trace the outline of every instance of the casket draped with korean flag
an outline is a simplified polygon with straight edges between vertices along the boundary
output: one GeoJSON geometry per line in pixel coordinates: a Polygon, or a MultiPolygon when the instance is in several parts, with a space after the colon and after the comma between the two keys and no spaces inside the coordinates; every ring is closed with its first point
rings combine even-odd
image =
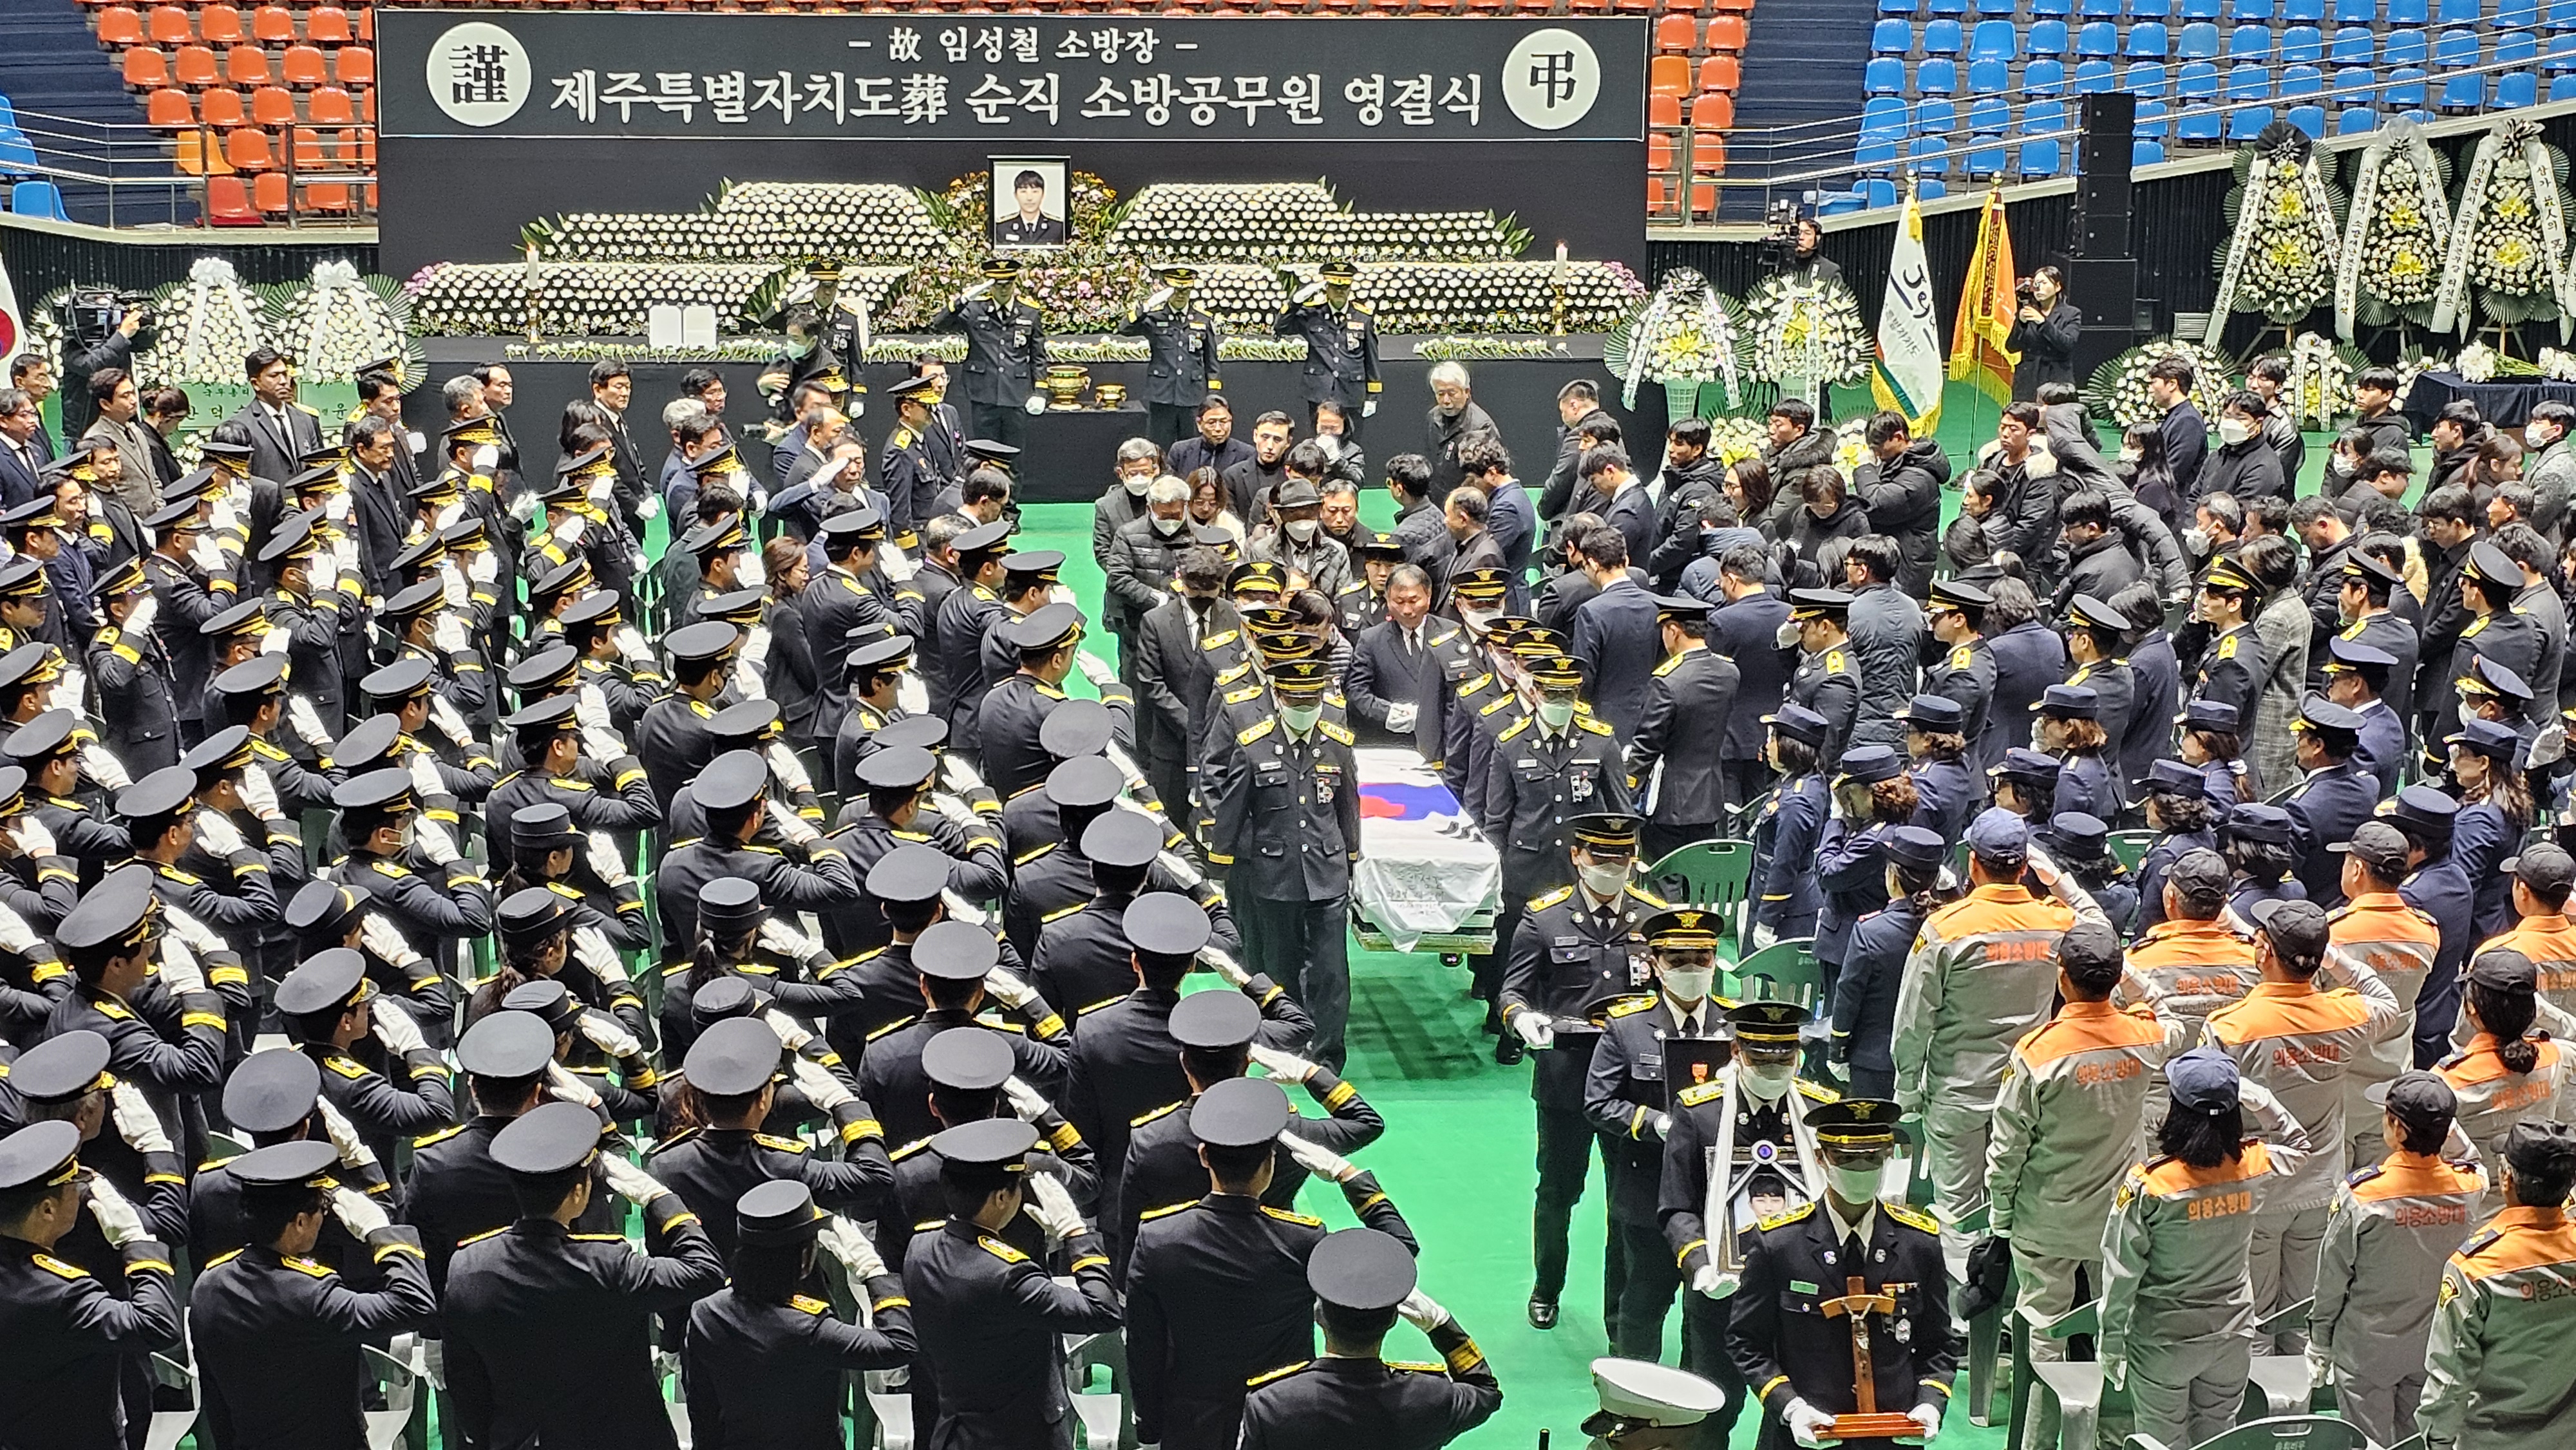
{"type": "Polygon", "coordinates": [[[1442,779],[1415,752],[1399,748],[1363,748],[1357,754],[1360,775],[1361,859],[1352,873],[1355,929],[1364,949],[1408,952],[1475,953],[1493,950],[1494,922],[1500,899],[1500,862],[1497,850],[1481,834],[1442,779]]]}

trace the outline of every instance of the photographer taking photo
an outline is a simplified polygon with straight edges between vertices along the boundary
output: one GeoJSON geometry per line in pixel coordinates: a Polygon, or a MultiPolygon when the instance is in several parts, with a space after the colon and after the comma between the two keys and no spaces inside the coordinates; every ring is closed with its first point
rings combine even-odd
{"type": "Polygon", "coordinates": [[[2013,379],[2014,400],[2034,400],[2041,385],[2052,382],[2077,385],[2071,353],[2083,321],[2080,309],[2065,300],[2063,274],[2053,266],[2043,266],[2015,285],[2019,306],[2006,346],[2022,355],[2013,379]]]}
{"type": "Polygon", "coordinates": [[[82,289],[65,298],[60,305],[66,317],[64,359],[60,378],[61,436],[69,440],[80,437],[95,416],[95,404],[89,384],[92,375],[107,368],[130,369],[132,356],[143,347],[137,336],[151,321],[146,300],[140,294],[108,292],[104,289],[82,289]]]}

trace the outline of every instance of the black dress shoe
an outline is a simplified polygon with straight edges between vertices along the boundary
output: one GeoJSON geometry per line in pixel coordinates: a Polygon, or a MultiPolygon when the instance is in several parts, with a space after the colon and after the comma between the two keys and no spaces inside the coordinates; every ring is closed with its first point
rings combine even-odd
{"type": "Polygon", "coordinates": [[[1534,1329],[1551,1330],[1557,1325],[1559,1315],[1558,1306],[1554,1301],[1533,1296],[1527,1304],[1527,1320],[1534,1329]]]}
{"type": "Polygon", "coordinates": [[[1509,1066],[1516,1065],[1522,1061],[1526,1050],[1523,1041],[1514,1033],[1506,1032],[1497,1039],[1493,1052],[1494,1060],[1500,1065],[1509,1066]]]}

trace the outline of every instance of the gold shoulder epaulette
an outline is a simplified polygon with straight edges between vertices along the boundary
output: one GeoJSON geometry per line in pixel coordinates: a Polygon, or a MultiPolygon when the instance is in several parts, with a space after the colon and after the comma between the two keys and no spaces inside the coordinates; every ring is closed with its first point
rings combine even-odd
{"type": "Polygon", "coordinates": [[[1584,728],[1592,733],[1604,736],[1612,736],[1615,732],[1610,725],[1590,716],[1577,716],[1578,723],[1584,728]]]}
{"type": "Polygon", "coordinates": [[[1624,887],[1626,894],[1658,910],[1667,908],[1670,904],[1659,897],[1632,884],[1624,887]]]}
{"type": "Polygon", "coordinates": [[[458,1245],[460,1249],[480,1242],[493,1237],[506,1231],[506,1226],[483,1231],[460,1240],[458,1245]]]}
{"type": "Polygon", "coordinates": [[[790,1303],[792,1307],[810,1315],[821,1316],[829,1312],[829,1301],[802,1294],[791,1295],[790,1303]]]}
{"type": "Polygon", "coordinates": [[[1014,861],[1014,866],[1025,866],[1044,856],[1055,849],[1059,843],[1049,842],[1017,857],[1014,861]]]}
{"type": "Polygon", "coordinates": [[[1076,903],[1043,915],[1041,919],[1042,923],[1051,923],[1086,910],[1089,903],[1085,901],[1076,903]]]}
{"type": "Polygon", "coordinates": [[[1319,730],[1328,737],[1345,746],[1355,745],[1355,735],[1345,727],[1329,720],[1323,720],[1318,723],[1319,730]]]}
{"type": "Polygon", "coordinates": [[[1276,726],[1276,717],[1265,717],[1255,725],[1238,732],[1237,739],[1239,745],[1248,745],[1256,742],[1272,733],[1276,726]]]}
{"type": "Polygon", "coordinates": [[[1815,1212],[1815,1205],[1812,1201],[1786,1212],[1760,1219],[1756,1227],[1763,1232],[1795,1223],[1815,1212]]]}
{"type": "Polygon", "coordinates": [[[1263,1214],[1276,1220],[1308,1227],[1322,1227],[1324,1223],[1321,1219],[1264,1204],[1260,1210],[1263,1214]]]}
{"type": "Polygon", "coordinates": [[[1312,1361],[1301,1361],[1265,1372],[1247,1379],[1247,1388],[1257,1387],[1303,1370],[1309,1367],[1312,1361]]]}
{"type": "Polygon", "coordinates": [[[1801,1094],[1810,1100],[1822,1104],[1840,1102],[1840,1096],[1838,1091],[1802,1078],[1796,1080],[1796,1085],[1801,1094]]]}
{"type": "Polygon", "coordinates": [[[1028,1262],[1028,1256],[1008,1244],[986,1235],[978,1235],[977,1242],[981,1248],[1006,1264],[1019,1264],[1028,1262]]]}
{"type": "Polygon", "coordinates": [[[1139,1216],[1140,1223],[1151,1221],[1170,1216],[1197,1206],[1198,1200],[1185,1200],[1142,1211],[1139,1216]]]}
{"type": "Polygon", "coordinates": [[[455,1136],[463,1131],[465,1125],[457,1124],[428,1134],[416,1136],[412,1142],[415,1150],[436,1144],[455,1136]]]}
{"type": "MultiPolygon", "coordinates": [[[[1498,743],[1509,742],[1529,727],[1535,716],[1525,716],[1504,729],[1498,739],[1498,743]]],[[[1494,704],[1498,706],[1504,702],[1498,699],[1494,704]]],[[[1495,708],[1489,705],[1488,710],[1495,708]]]]}
{"type": "Polygon", "coordinates": [[[1174,1101],[1131,1118],[1131,1128],[1140,1126],[1173,1112],[1183,1106],[1187,1099],[1174,1101]]]}
{"type": "Polygon", "coordinates": [[[1880,1206],[1899,1222],[1927,1233],[1938,1234],[1939,1226],[1937,1219],[1932,1215],[1908,1205],[1882,1199],[1880,1206]]]}
{"type": "Polygon", "coordinates": [[[1609,1007],[1608,1016],[1614,1018],[1621,1018],[1645,1011],[1655,1006],[1660,999],[1652,992],[1617,1003],[1609,1007]]]}
{"type": "Polygon", "coordinates": [[[1254,684],[1227,693],[1223,698],[1228,705],[1246,703],[1258,697],[1262,692],[1262,686],[1254,684]]]}
{"type": "Polygon", "coordinates": [[[1708,1081],[1682,1090],[1675,1099],[1678,1103],[1685,1106],[1696,1106],[1716,1099],[1724,1090],[1725,1084],[1721,1081],[1708,1081]]]}
{"type": "Polygon", "coordinates": [[[755,1142],[761,1146],[777,1151],[794,1154],[805,1154],[808,1150],[807,1144],[799,1140],[763,1133],[755,1133],[755,1142]]]}

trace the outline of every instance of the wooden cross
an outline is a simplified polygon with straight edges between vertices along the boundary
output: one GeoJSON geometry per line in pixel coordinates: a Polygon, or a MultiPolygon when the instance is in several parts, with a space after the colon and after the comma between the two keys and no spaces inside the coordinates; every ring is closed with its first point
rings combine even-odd
{"type": "Polygon", "coordinates": [[[1846,1316],[1850,1319],[1858,1413],[1865,1416],[1878,1413],[1875,1396],[1875,1376],[1868,1314],[1876,1313],[1892,1316],[1897,1308],[1893,1284],[1875,1295],[1870,1294],[1862,1275],[1848,1276],[1846,1296],[1823,1301],[1819,1307],[1827,1318],[1846,1316]]]}

